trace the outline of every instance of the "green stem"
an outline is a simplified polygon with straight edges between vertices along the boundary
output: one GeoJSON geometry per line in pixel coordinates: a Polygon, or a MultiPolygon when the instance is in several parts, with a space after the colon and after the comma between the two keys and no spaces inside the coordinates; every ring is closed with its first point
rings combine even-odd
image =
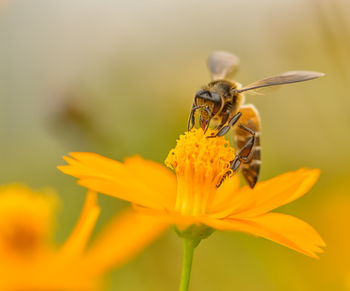
{"type": "Polygon", "coordinates": [[[180,286],[179,291],[188,291],[189,287],[190,279],[192,264],[194,249],[195,248],[193,240],[184,238],[184,249],[183,260],[181,278],[180,286]]]}

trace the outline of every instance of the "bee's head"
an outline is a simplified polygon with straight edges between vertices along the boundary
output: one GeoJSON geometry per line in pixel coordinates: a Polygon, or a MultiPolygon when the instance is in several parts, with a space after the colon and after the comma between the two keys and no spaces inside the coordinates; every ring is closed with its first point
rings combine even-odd
{"type": "Polygon", "coordinates": [[[201,127],[204,129],[208,127],[210,121],[216,114],[220,109],[222,105],[222,100],[221,96],[217,93],[208,90],[202,89],[195,94],[195,98],[194,100],[195,106],[198,106],[199,110],[199,115],[201,127]]]}
{"type": "MultiPolygon", "coordinates": [[[[202,89],[198,91],[197,92],[195,96],[195,104],[198,106],[202,106],[207,108],[211,114],[210,118],[211,117],[215,116],[215,115],[220,109],[222,105],[222,99],[220,95],[217,93],[202,89]]],[[[203,111],[207,112],[207,109],[203,111]]]]}

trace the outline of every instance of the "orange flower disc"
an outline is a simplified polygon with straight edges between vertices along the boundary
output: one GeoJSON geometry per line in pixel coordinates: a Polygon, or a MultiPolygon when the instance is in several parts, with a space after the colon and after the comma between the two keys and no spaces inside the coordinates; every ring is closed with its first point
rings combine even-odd
{"type": "Polygon", "coordinates": [[[175,207],[174,211],[186,215],[191,215],[195,216],[206,213],[208,206],[213,199],[220,181],[229,170],[230,163],[234,158],[234,150],[223,137],[207,138],[213,131],[209,131],[206,135],[202,130],[193,130],[180,136],[175,149],[171,150],[165,161],[166,166],[174,169],[176,173],[178,183],[175,207]]]}

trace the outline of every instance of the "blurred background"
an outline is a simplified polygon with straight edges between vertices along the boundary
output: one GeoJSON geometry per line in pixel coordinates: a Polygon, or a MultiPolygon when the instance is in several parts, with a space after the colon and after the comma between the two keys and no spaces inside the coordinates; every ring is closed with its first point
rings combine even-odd
{"type": "MultiPolygon", "coordinates": [[[[262,119],[263,164],[261,180],[302,167],[314,167],[322,169],[320,180],[306,196],[280,210],[306,220],[320,232],[328,246],[320,260],[314,260],[271,242],[240,233],[216,233],[200,244],[195,255],[191,290],[350,290],[350,202],[349,189],[350,159],[350,18],[350,2],[346,0],[185,1],[156,0],[148,1],[76,0],[28,0],[24,1],[0,0],[0,183],[21,181],[35,188],[53,186],[63,199],[55,240],[58,244],[67,237],[77,219],[84,197],[84,189],[76,185],[74,179],[60,173],[55,166],[63,163],[62,156],[71,151],[91,151],[120,160],[135,153],[162,163],[178,137],[185,129],[194,93],[210,79],[205,60],[211,51],[219,49],[233,52],[241,58],[241,67],[235,79],[243,84],[289,70],[311,70],[323,72],[327,75],[321,79],[282,87],[260,96],[248,96],[246,102],[256,104],[262,119]]],[[[181,265],[182,243],[173,232],[168,232],[133,261],[109,274],[106,279],[106,290],[177,290],[181,265]]],[[[103,195],[100,199],[103,209],[97,230],[115,213],[128,204],[103,195]]]]}

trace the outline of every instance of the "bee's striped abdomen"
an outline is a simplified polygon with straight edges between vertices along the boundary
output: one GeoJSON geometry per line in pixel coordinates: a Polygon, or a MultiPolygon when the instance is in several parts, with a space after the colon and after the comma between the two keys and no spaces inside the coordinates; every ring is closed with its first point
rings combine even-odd
{"type": "MultiPolygon", "coordinates": [[[[245,179],[251,188],[254,187],[258,180],[260,170],[261,160],[261,149],[260,138],[261,126],[259,113],[253,105],[249,104],[248,105],[244,105],[238,110],[243,114],[238,122],[242,124],[255,132],[255,142],[247,161],[241,164],[241,169],[242,173],[245,179]]],[[[248,132],[236,126],[235,137],[237,148],[237,153],[245,145],[252,135],[248,132]]]]}

